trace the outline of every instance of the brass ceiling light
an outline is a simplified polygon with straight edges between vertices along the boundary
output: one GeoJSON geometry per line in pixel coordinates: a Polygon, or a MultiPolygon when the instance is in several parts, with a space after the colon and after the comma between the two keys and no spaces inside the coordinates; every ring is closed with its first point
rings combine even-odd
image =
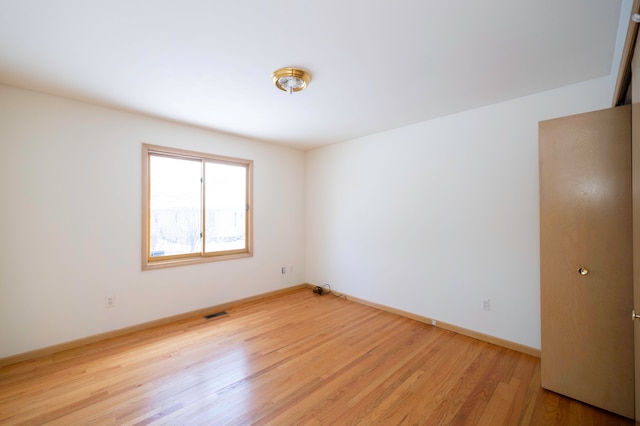
{"type": "Polygon", "coordinates": [[[282,68],[272,72],[272,79],[277,88],[290,94],[303,90],[308,86],[311,80],[311,75],[307,72],[303,70],[294,68],[282,68]]]}

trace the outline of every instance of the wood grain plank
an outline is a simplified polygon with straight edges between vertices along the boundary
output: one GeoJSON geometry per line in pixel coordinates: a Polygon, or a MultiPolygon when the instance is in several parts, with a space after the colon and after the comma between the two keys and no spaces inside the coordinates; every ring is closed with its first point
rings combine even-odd
{"type": "Polygon", "coordinates": [[[315,295],[307,288],[253,301],[229,308],[227,316],[209,320],[198,316],[69,349],[0,368],[0,424],[51,424],[142,425],[165,424],[392,424],[594,424],[631,425],[631,421],[540,388],[540,359],[390,313],[336,297],[315,295]]]}

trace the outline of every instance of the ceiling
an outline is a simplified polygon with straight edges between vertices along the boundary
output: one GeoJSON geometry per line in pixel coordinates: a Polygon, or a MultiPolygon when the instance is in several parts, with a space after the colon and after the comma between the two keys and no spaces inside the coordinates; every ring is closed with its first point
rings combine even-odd
{"type": "Polygon", "coordinates": [[[306,150],[611,74],[622,0],[469,0],[447,1],[423,0],[310,0],[306,1],[278,0],[118,0],[100,1],[74,0],[0,0],[0,79],[2,83],[137,112],[250,138],[306,150]],[[270,75],[275,69],[294,65],[308,70],[313,78],[307,90],[290,95],[275,88],[270,75]]]}

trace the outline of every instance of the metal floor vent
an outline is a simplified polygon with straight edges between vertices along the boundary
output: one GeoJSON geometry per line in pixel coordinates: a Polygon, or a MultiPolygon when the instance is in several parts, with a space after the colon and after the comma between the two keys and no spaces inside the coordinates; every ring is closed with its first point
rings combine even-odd
{"type": "Polygon", "coordinates": [[[205,319],[210,319],[221,316],[229,314],[225,311],[221,311],[219,312],[207,315],[204,316],[205,319]]]}

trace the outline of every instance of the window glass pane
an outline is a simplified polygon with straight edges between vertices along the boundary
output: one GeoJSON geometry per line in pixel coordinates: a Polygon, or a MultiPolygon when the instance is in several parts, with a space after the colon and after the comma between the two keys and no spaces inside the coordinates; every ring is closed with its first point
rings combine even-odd
{"type": "Polygon", "coordinates": [[[246,211],[246,167],[208,162],[205,165],[205,252],[209,253],[229,250],[246,249],[245,223],[246,211]]]}
{"type": "Polygon", "coordinates": [[[149,206],[150,214],[149,221],[150,233],[149,237],[150,257],[155,257],[197,253],[201,253],[201,226],[202,222],[201,209],[201,161],[173,158],[151,155],[149,159],[149,173],[150,195],[149,206]]]}

